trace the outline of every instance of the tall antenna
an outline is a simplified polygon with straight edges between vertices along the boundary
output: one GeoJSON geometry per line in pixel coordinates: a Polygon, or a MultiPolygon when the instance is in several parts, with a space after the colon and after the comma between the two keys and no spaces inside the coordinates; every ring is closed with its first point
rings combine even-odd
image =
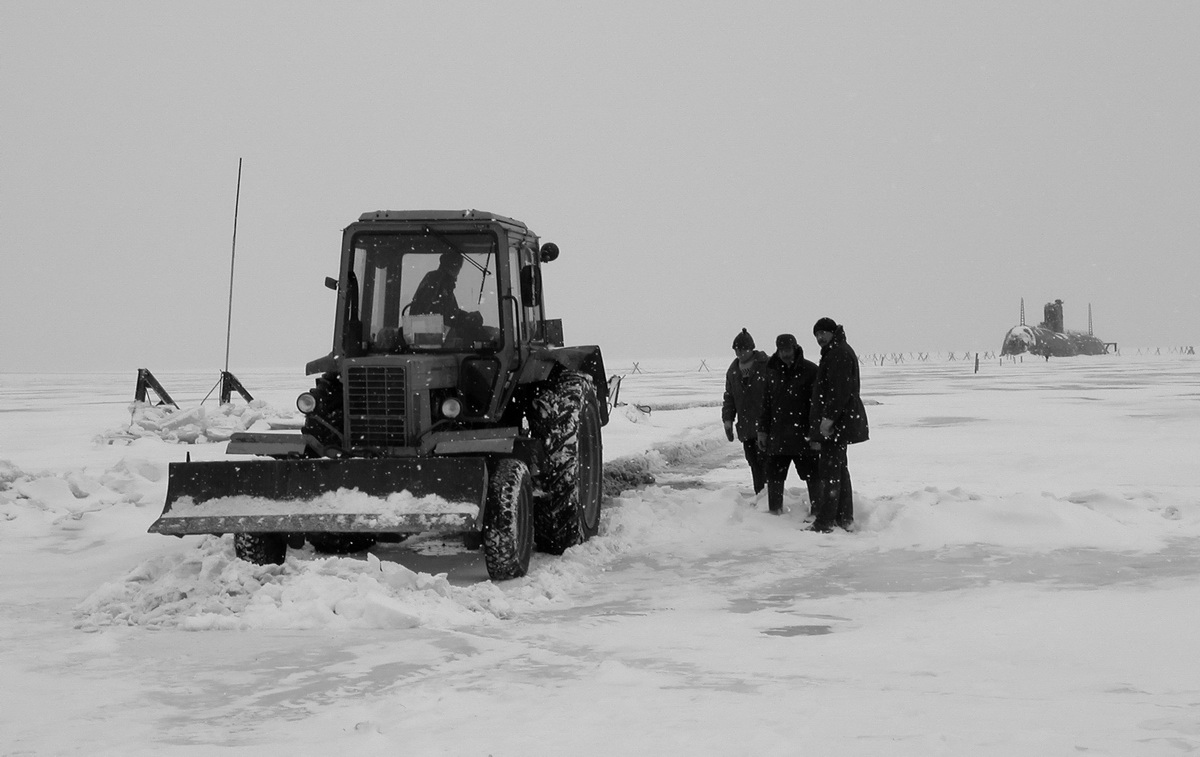
{"type": "Polygon", "coordinates": [[[224,373],[228,373],[230,348],[234,275],[234,268],[236,253],[236,243],[238,216],[238,211],[240,203],[240,184],[242,169],[242,158],[239,158],[237,181],[236,187],[231,254],[230,276],[228,306],[227,327],[227,336],[224,367],[224,373]]]}
{"type": "Polygon", "coordinates": [[[231,256],[226,348],[224,368],[221,372],[218,384],[220,388],[219,399],[220,404],[229,404],[233,391],[237,391],[247,402],[251,402],[253,398],[236,377],[229,370],[229,359],[231,336],[232,308],[238,213],[240,202],[240,184],[242,169],[242,159],[239,157],[237,184],[235,196],[235,204],[231,256]]]}
{"type": "Polygon", "coordinates": [[[1022,297],[1020,303],[1020,324],[1018,325],[1024,326],[1026,325],[1025,318],[1025,310],[1024,301],[1022,297]]]}
{"type": "Polygon", "coordinates": [[[1088,305],[1088,335],[1093,336],[1092,307],[1090,302],[1088,305]]]}

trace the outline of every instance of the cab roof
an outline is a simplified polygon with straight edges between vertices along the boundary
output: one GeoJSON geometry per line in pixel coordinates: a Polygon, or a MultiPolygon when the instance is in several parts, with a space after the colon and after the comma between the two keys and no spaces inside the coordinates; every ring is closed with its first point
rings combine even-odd
{"type": "Polygon", "coordinates": [[[465,210],[381,210],[363,213],[359,218],[359,222],[382,221],[468,221],[472,220],[501,222],[522,229],[529,229],[523,222],[507,217],[485,211],[469,209],[465,210]]]}

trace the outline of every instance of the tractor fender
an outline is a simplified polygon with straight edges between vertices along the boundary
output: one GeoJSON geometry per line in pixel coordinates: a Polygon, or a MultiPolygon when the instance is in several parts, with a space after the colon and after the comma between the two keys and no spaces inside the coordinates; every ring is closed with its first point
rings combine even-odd
{"type": "Polygon", "coordinates": [[[522,369],[519,383],[524,384],[550,380],[559,372],[564,370],[582,373],[591,377],[593,381],[599,405],[601,425],[606,425],[608,421],[608,387],[601,349],[597,344],[588,346],[563,347],[539,349],[532,352],[522,369]]]}
{"type": "Polygon", "coordinates": [[[306,364],[305,375],[309,376],[317,374],[339,371],[340,363],[339,359],[335,352],[330,352],[329,354],[311,361],[306,364]]]}

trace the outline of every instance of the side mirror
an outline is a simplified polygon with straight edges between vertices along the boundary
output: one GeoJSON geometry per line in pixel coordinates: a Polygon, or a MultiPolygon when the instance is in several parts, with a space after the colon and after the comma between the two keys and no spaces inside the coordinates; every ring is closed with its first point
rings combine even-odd
{"type": "Polygon", "coordinates": [[[327,288],[336,292],[338,288],[338,280],[332,277],[326,277],[324,282],[326,287],[327,288]]]}
{"type": "Polygon", "coordinates": [[[551,262],[557,259],[559,255],[559,249],[557,245],[553,243],[544,243],[540,249],[540,256],[541,262],[546,263],[551,262]]]}

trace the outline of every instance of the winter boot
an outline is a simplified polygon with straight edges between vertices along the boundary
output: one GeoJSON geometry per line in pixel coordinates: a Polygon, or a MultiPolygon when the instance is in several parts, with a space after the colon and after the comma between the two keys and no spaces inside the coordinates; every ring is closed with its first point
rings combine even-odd
{"type": "Polygon", "coordinates": [[[767,483],[769,513],[780,515],[783,513],[783,495],[785,486],[785,482],[781,481],[772,481],[767,483]]]}
{"type": "Polygon", "coordinates": [[[831,532],[837,520],[838,504],[840,497],[840,479],[824,479],[819,481],[819,496],[813,504],[814,520],[810,530],[826,533],[831,532]]]}
{"type": "Polygon", "coordinates": [[[814,473],[805,481],[809,497],[809,510],[808,520],[814,519],[820,502],[820,487],[817,475],[814,473]]]}
{"type": "Polygon", "coordinates": [[[844,471],[839,489],[839,495],[836,514],[836,525],[847,531],[852,531],[854,522],[853,494],[849,471],[844,471]]]}

